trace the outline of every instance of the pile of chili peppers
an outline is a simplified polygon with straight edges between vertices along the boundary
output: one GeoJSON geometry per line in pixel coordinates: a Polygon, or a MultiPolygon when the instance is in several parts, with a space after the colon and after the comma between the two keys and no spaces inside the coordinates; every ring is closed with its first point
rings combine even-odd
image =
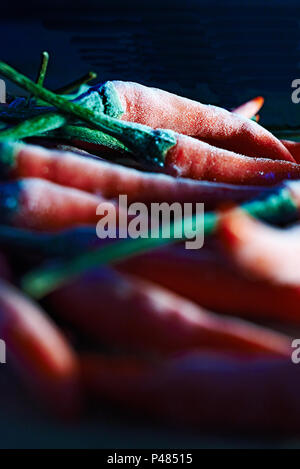
{"type": "MultiPolygon", "coordinates": [[[[283,130],[275,135],[257,123],[264,98],[255,98],[231,111],[197,102],[139,84],[116,81],[87,86],[96,74],[90,74],[55,92],[43,87],[49,56],[44,52],[36,83],[1,61],[0,74],[29,93],[28,97],[10,97],[9,102],[0,106],[0,250],[0,337],[7,345],[7,367],[12,365],[24,383],[50,413],[63,417],[74,417],[94,405],[103,406],[109,403],[158,420],[213,430],[296,433],[300,430],[300,376],[298,367],[292,360],[294,337],[280,331],[300,325],[300,143],[288,140],[283,130]],[[102,201],[118,210],[117,197],[126,194],[129,202],[142,202],[149,206],[153,202],[205,203],[204,221],[205,244],[201,250],[186,250],[182,239],[171,237],[101,240],[96,236],[97,207],[102,201]]],[[[181,223],[195,222],[195,215],[181,223]]],[[[179,230],[174,220],[171,233],[179,230]]]]}

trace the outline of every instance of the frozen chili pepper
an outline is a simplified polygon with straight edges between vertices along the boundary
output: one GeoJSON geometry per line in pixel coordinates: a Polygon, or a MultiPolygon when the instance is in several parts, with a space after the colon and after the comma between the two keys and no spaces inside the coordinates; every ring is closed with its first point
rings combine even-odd
{"type": "Polygon", "coordinates": [[[176,295],[153,284],[128,276],[124,277],[110,270],[102,269],[94,272],[52,293],[51,298],[51,304],[59,315],[92,337],[107,345],[124,349],[149,353],[167,353],[198,348],[210,348],[224,350],[231,350],[243,353],[270,354],[276,356],[290,356],[290,339],[278,333],[234,319],[223,318],[213,314],[176,295]]]}
{"type": "MultiPolygon", "coordinates": [[[[103,112],[108,116],[126,121],[144,125],[157,129],[164,128],[206,140],[212,139],[215,145],[249,156],[294,161],[288,150],[283,146],[281,142],[265,129],[254,122],[236,114],[214,106],[206,105],[157,89],[146,87],[136,83],[115,81],[92,87],[83,95],[67,105],[62,109],[65,99],[35,84],[1,61],[0,66],[1,73],[40,98],[60,109],[74,114],[78,117],[84,120],[103,112]],[[81,108],[81,115],[78,114],[78,103],[85,105],[86,109],[81,108]]],[[[102,123],[106,122],[102,115],[102,123]]],[[[110,136],[118,138],[117,134],[110,136]]],[[[106,131],[103,127],[98,130],[106,131]]],[[[96,119],[92,119],[94,125],[96,119]]],[[[120,142],[126,143],[120,138],[120,142]]],[[[63,123],[56,126],[61,127],[63,123]]]]}
{"type": "MultiPolygon", "coordinates": [[[[254,182],[258,184],[272,184],[281,179],[298,177],[298,167],[292,163],[293,158],[285,147],[270,134],[265,146],[268,150],[268,154],[255,151],[251,156],[268,156],[288,161],[273,162],[262,158],[251,159],[210,145],[185,135],[177,134],[171,130],[157,129],[131,122],[125,122],[101,113],[94,111],[75,102],[71,102],[56,94],[36,84],[1,61],[0,66],[0,72],[31,93],[40,98],[45,100],[63,112],[86,122],[91,126],[115,138],[123,144],[134,154],[143,160],[148,159],[153,163],[163,167],[174,174],[195,179],[206,179],[247,184],[254,182]],[[277,152],[278,144],[281,150],[277,152]]],[[[238,135],[239,147],[238,151],[243,152],[242,144],[246,139],[247,135],[254,139],[266,131],[255,123],[250,124],[257,126],[253,131],[247,127],[251,121],[246,119],[240,129],[240,135],[238,135]]],[[[208,136],[215,138],[217,134],[212,134],[211,128],[215,126],[209,126],[208,136]]],[[[229,113],[233,118],[238,120],[242,117],[229,113]]],[[[230,139],[227,139],[227,148],[230,139]]],[[[248,151],[251,146],[247,144],[248,151]]],[[[207,138],[203,134],[201,138],[207,138]]]]}
{"type": "MultiPolygon", "coordinates": [[[[34,178],[27,178],[19,180],[0,184],[0,215],[1,223],[10,224],[21,227],[47,231],[48,230],[55,230],[83,224],[96,224],[101,217],[95,213],[98,205],[104,202],[102,198],[76,189],[64,187],[42,179],[34,178]]],[[[112,203],[107,201],[106,203],[108,207],[116,207],[112,203]]]]}
{"type": "MultiPolygon", "coordinates": [[[[167,151],[162,148],[163,142],[161,140],[162,145],[158,144],[159,148],[153,151],[152,156],[152,162],[159,161],[166,171],[174,176],[202,180],[235,184],[256,185],[273,185],[285,179],[295,179],[300,177],[300,170],[297,164],[286,161],[276,161],[264,158],[251,158],[212,146],[202,141],[184,135],[174,134],[172,142],[167,151]]],[[[148,155],[147,150],[147,144],[144,148],[142,140],[137,135],[131,139],[133,143],[136,138],[135,149],[139,146],[139,151],[143,153],[143,160],[148,155]]],[[[152,136],[148,135],[154,146],[156,146],[156,138],[153,130],[152,136]]],[[[142,129],[135,128],[136,134],[142,129]]],[[[158,135],[157,141],[160,142],[160,135],[158,135]]],[[[165,133],[168,131],[161,131],[165,133]]]]}
{"type": "MultiPolygon", "coordinates": [[[[187,238],[194,238],[200,232],[206,237],[216,232],[222,213],[214,212],[206,212],[204,216],[192,215],[167,224],[168,236],[162,235],[164,226],[160,226],[154,237],[149,231],[147,236],[135,238],[122,239],[93,251],[81,254],[66,262],[53,266],[38,269],[32,272],[27,273],[22,282],[23,289],[38,299],[54,290],[59,286],[69,282],[69,280],[93,268],[110,263],[115,263],[149,250],[165,245],[174,243],[187,238]]],[[[245,210],[254,216],[269,221],[289,221],[299,215],[299,200],[292,195],[295,190],[291,190],[291,183],[285,183],[263,198],[247,202],[241,205],[245,210]]]]}
{"type": "Polygon", "coordinates": [[[83,383],[88,397],[92,397],[99,405],[103,405],[103,401],[134,410],[141,415],[166,421],[182,428],[182,424],[195,426],[198,430],[245,431],[259,433],[294,433],[300,430],[300,404],[299,400],[300,378],[298,367],[288,359],[253,359],[245,360],[240,358],[202,352],[195,352],[154,363],[131,357],[108,357],[97,355],[85,355],[81,357],[81,370],[83,383]]]}
{"type": "Polygon", "coordinates": [[[271,282],[261,279],[250,277],[218,254],[203,248],[199,251],[193,251],[178,247],[160,249],[119,263],[116,267],[123,273],[141,277],[146,280],[153,281],[165,288],[169,289],[209,310],[224,314],[235,315],[250,319],[267,319],[286,323],[290,322],[300,324],[299,306],[300,298],[300,286],[285,285],[271,282]]]}
{"type": "MultiPolygon", "coordinates": [[[[176,132],[204,139],[211,139],[221,147],[239,153],[251,156],[292,161],[288,152],[283,150],[282,146],[276,138],[264,129],[248,119],[236,115],[216,106],[207,105],[178,96],[159,89],[151,88],[135,83],[129,82],[113,81],[96,88],[91,88],[90,93],[97,89],[107,104],[106,113],[114,117],[118,116],[125,121],[134,122],[152,127],[170,129],[176,132]]],[[[258,97],[254,108],[259,109],[262,104],[262,98],[258,97]]],[[[251,113],[254,107],[251,103],[251,113]]]]}
{"type": "MultiPolygon", "coordinates": [[[[39,233],[2,224],[0,232],[0,244],[5,247],[16,249],[20,252],[24,250],[37,255],[65,257],[74,256],[79,252],[103,246],[104,240],[98,238],[94,228],[88,226],[71,228],[53,233],[39,233]]],[[[244,208],[254,215],[270,221],[280,223],[295,220],[298,216],[300,202],[292,201],[289,187],[298,186],[297,182],[289,182],[273,190],[264,188],[260,196],[264,195],[265,199],[258,199],[243,204],[244,208]]],[[[217,202],[232,201],[238,197],[246,199],[261,192],[260,188],[218,184],[201,182],[183,181],[182,182],[191,182],[200,191],[196,194],[187,191],[185,195],[180,193],[180,201],[195,201],[197,195],[200,200],[204,200],[206,208],[215,206],[217,202]]],[[[123,174],[123,168],[101,162],[102,173],[112,183],[109,191],[105,182],[102,186],[107,196],[114,197],[118,194],[114,192],[119,188],[123,193],[130,182],[130,176],[138,179],[145,174],[137,171],[127,170],[123,174]]],[[[177,199],[175,190],[172,196],[172,191],[168,194],[169,183],[181,182],[168,177],[163,177],[167,183],[160,195],[159,191],[155,194],[155,186],[151,194],[151,188],[149,184],[141,185],[145,188],[140,191],[140,199],[136,193],[127,192],[131,202],[134,195],[139,200],[146,202],[157,200],[165,194],[170,196],[168,200],[173,202],[177,199]]],[[[215,213],[207,213],[204,219],[205,235],[210,236],[217,227],[221,214],[215,213]]],[[[25,160],[30,164],[32,152],[24,153],[25,160]]],[[[57,163],[63,163],[65,155],[57,154],[57,163]]],[[[143,250],[151,249],[154,240],[150,240],[149,246],[143,244],[143,250]]],[[[53,170],[49,170],[48,175],[56,174],[53,170]]],[[[67,184],[69,182],[61,178],[60,182],[67,184]]],[[[126,253],[124,246],[119,254],[126,253]]],[[[157,180],[153,175],[153,187],[157,180]]],[[[112,252],[112,259],[118,260],[112,252]]],[[[107,240],[104,245],[108,248],[107,240]]],[[[162,244],[158,238],[158,245],[162,244]]],[[[149,182],[147,178],[142,181],[149,182]]],[[[113,245],[108,249],[114,249],[113,245]]],[[[140,247],[136,249],[137,253],[140,247]]]]}
{"type": "Polygon", "coordinates": [[[287,229],[280,229],[269,226],[254,219],[241,210],[234,210],[225,215],[219,226],[219,236],[234,262],[247,274],[281,285],[292,285],[300,287],[300,274],[299,270],[300,262],[300,225],[287,229]]]}
{"type": "Polygon", "coordinates": [[[246,118],[252,118],[259,112],[262,107],[264,103],[264,98],[260,96],[258,96],[246,102],[231,111],[242,116],[246,118]]]}
{"type": "Polygon", "coordinates": [[[298,179],[300,176],[300,169],[298,164],[287,161],[276,161],[264,158],[252,158],[213,146],[188,136],[178,134],[176,144],[166,152],[164,160],[164,166],[167,172],[175,176],[186,177],[199,180],[217,181],[235,184],[262,185],[273,185],[285,179],[298,179]]]}
{"type": "Polygon", "coordinates": [[[6,346],[6,362],[8,367],[13,366],[16,371],[40,402],[46,404],[52,412],[66,416],[70,416],[78,412],[80,404],[80,390],[77,358],[71,346],[66,339],[42,309],[9,284],[1,280],[0,285],[0,336],[6,346]]]}
{"type": "Polygon", "coordinates": [[[300,142],[288,140],[282,140],[282,142],[284,145],[289,151],[290,152],[297,163],[300,164],[300,142]]]}
{"type": "Polygon", "coordinates": [[[252,198],[268,191],[263,187],[252,187],[190,181],[183,179],[175,179],[167,175],[161,175],[154,173],[146,173],[107,162],[83,157],[72,153],[52,151],[38,146],[7,143],[0,145],[0,170],[2,176],[22,178],[34,177],[47,179],[61,185],[74,187],[81,190],[99,194],[108,199],[115,198],[120,194],[127,194],[128,202],[141,201],[145,203],[156,202],[194,202],[199,201],[205,203],[207,208],[213,208],[220,202],[232,201],[239,202],[252,198]]]}

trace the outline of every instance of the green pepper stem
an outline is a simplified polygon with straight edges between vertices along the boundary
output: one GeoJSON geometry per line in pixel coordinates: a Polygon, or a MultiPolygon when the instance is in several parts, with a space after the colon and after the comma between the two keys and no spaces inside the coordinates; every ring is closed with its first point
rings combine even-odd
{"type": "Polygon", "coordinates": [[[89,72],[78,79],[62,87],[55,90],[56,95],[57,94],[68,94],[77,89],[82,85],[88,83],[93,80],[97,78],[97,73],[91,71],[89,72]]]}
{"type": "Polygon", "coordinates": [[[63,112],[76,117],[86,122],[91,126],[111,136],[116,138],[133,152],[137,156],[144,159],[148,157],[151,161],[160,165],[164,164],[165,156],[169,149],[176,145],[176,134],[168,130],[157,130],[138,124],[126,122],[95,112],[76,103],[68,100],[38,85],[31,80],[8,65],[0,61],[0,73],[11,80],[18,85],[39,98],[51,104],[63,112]]]}
{"type": "Polygon", "coordinates": [[[83,127],[78,125],[71,125],[68,124],[46,135],[48,136],[66,139],[75,139],[86,142],[91,143],[98,145],[102,145],[121,152],[129,152],[128,148],[126,147],[116,139],[107,135],[107,134],[97,130],[93,130],[87,127],[83,127]]]}
{"type": "Polygon", "coordinates": [[[24,121],[13,127],[11,127],[0,132],[0,141],[13,140],[19,140],[41,134],[47,131],[51,131],[60,127],[66,124],[67,119],[64,115],[56,113],[47,113],[42,115],[31,118],[24,121]]]}
{"type": "Polygon", "coordinates": [[[37,84],[41,86],[43,86],[46,74],[49,61],[49,56],[48,52],[44,51],[42,54],[40,67],[37,79],[37,84]]]}
{"type": "MultiPolygon", "coordinates": [[[[88,252],[76,257],[72,260],[61,265],[55,266],[45,269],[38,269],[24,276],[22,280],[22,289],[35,298],[41,298],[72,279],[89,270],[98,266],[113,263],[158,247],[179,241],[178,237],[163,238],[159,235],[156,237],[132,239],[121,240],[99,249],[88,252]]],[[[206,234],[211,234],[216,228],[218,217],[213,213],[205,214],[204,221],[204,229],[206,234]]],[[[175,224],[171,233],[179,232],[175,224]]],[[[186,222],[192,222],[188,218],[186,222]]]]}
{"type": "MultiPolygon", "coordinates": [[[[41,60],[39,69],[36,82],[38,85],[43,86],[47,70],[49,60],[49,56],[48,52],[44,51],[41,55],[41,60]]],[[[27,99],[27,106],[29,105],[32,95],[33,94],[30,94],[27,99]]]]}
{"type": "MultiPolygon", "coordinates": [[[[184,226],[196,226],[196,231],[199,220],[193,216],[177,222],[171,225],[171,235],[168,239],[161,236],[162,231],[159,232],[157,237],[152,237],[133,239],[127,239],[115,242],[110,245],[83,254],[66,263],[48,268],[42,268],[25,275],[22,281],[22,287],[29,294],[36,298],[40,298],[87,271],[98,266],[118,262],[127,258],[164,245],[173,243],[183,239],[185,235],[184,226]],[[179,238],[177,236],[181,232],[183,237],[179,238]]],[[[241,207],[253,216],[269,221],[278,219],[280,215],[284,215],[288,219],[293,215],[298,214],[298,208],[287,185],[284,185],[276,192],[261,200],[256,200],[242,204],[241,207]]],[[[216,212],[208,212],[204,217],[204,225],[200,222],[198,229],[204,229],[204,236],[208,236],[216,232],[220,218],[220,214],[216,212]]]]}

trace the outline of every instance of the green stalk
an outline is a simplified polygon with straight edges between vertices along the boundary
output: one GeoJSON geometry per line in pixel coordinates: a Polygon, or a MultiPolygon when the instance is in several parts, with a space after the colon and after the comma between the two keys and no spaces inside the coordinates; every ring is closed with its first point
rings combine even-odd
{"type": "MultiPolygon", "coordinates": [[[[78,227],[60,231],[56,233],[38,233],[34,231],[27,230],[4,225],[0,225],[0,245],[5,248],[8,247],[15,249],[19,249],[26,253],[46,256],[63,257],[75,256],[79,252],[92,248],[96,248],[101,241],[96,237],[95,228],[90,226],[78,227]]],[[[259,216],[269,221],[276,221],[280,222],[289,221],[294,213],[294,205],[289,206],[290,202],[290,198],[289,191],[282,188],[280,194],[273,193],[273,195],[264,199],[262,208],[262,201],[258,200],[243,204],[243,208],[253,215],[259,216]],[[266,206],[269,211],[269,216],[262,212],[262,209],[266,210],[266,206]]],[[[213,229],[213,225],[208,230],[208,220],[206,223],[206,236],[213,229]]]]}
{"type": "Polygon", "coordinates": [[[176,136],[174,132],[167,130],[157,130],[141,125],[122,121],[90,110],[74,102],[69,101],[62,97],[36,84],[31,80],[8,65],[0,61],[0,73],[18,85],[39,98],[51,104],[63,112],[76,117],[86,122],[97,129],[115,138],[120,141],[136,155],[143,159],[148,158],[159,165],[163,166],[165,156],[170,148],[176,145],[176,136]]]}
{"type": "MultiPolygon", "coordinates": [[[[173,243],[183,239],[185,233],[184,228],[188,226],[197,226],[196,223],[200,221],[193,217],[178,221],[171,225],[171,234],[170,238],[162,238],[160,229],[157,237],[153,237],[121,240],[96,250],[90,251],[76,257],[72,260],[66,263],[47,268],[42,268],[29,273],[23,277],[22,286],[27,293],[36,298],[41,298],[57,288],[89,270],[102,265],[110,264],[121,261],[129,257],[137,255],[149,250],[173,243]],[[179,238],[173,235],[181,232],[182,236],[179,238]]],[[[284,215],[288,219],[299,211],[287,186],[283,186],[276,193],[269,195],[266,199],[253,201],[240,205],[243,209],[253,216],[269,221],[276,220],[284,215]]],[[[200,222],[199,229],[204,226],[204,236],[209,236],[216,232],[218,224],[221,215],[212,211],[204,215],[203,226],[200,222]]]]}
{"type": "MultiPolygon", "coordinates": [[[[41,86],[43,86],[47,70],[49,60],[49,56],[48,52],[44,51],[41,55],[41,61],[37,78],[36,83],[41,86]]],[[[27,105],[29,105],[32,95],[29,95],[27,99],[27,105]]]]}
{"type": "Polygon", "coordinates": [[[97,73],[91,71],[86,74],[78,79],[56,90],[55,91],[56,94],[68,94],[77,89],[82,85],[87,83],[97,78],[97,73]]]}
{"type": "Polygon", "coordinates": [[[126,147],[115,138],[110,136],[103,132],[85,127],[74,125],[68,125],[68,124],[52,132],[47,133],[47,136],[66,139],[76,139],[82,141],[99,145],[103,145],[110,148],[123,152],[125,151],[128,152],[128,148],[126,147]]]}
{"type": "Polygon", "coordinates": [[[49,60],[49,56],[48,52],[44,51],[42,54],[40,67],[37,79],[37,84],[41,86],[43,86],[47,70],[49,60]]]}
{"type": "Polygon", "coordinates": [[[56,113],[47,113],[26,120],[11,128],[4,130],[0,133],[0,142],[8,140],[20,140],[29,137],[41,134],[47,131],[51,131],[65,125],[67,119],[64,115],[56,113]]]}
{"type": "MultiPolygon", "coordinates": [[[[174,237],[168,238],[163,238],[158,235],[158,237],[148,238],[128,239],[115,242],[105,247],[85,253],[76,257],[72,260],[61,265],[55,266],[45,269],[38,269],[24,276],[22,280],[22,289],[35,298],[41,298],[57,288],[90,269],[102,265],[109,264],[123,260],[134,255],[140,254],[151,249],[179,241],[180,239],[174,237]]],[[[213,232],[216,227],[218,218],[214,213],[205,214],[204,223],[205,234],[209,234],[213,232]]],[[[179,232],[180,226],[173,226],[173,232],[179,232]]],[[[185,221],[190,222],[190,218],[185,221]]]]}

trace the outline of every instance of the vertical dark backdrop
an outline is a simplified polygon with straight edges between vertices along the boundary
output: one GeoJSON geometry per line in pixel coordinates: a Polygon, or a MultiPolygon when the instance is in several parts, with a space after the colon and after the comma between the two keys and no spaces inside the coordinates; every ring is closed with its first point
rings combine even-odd
{"type": "MultiPolygon", "coordinates": [[[[291,81],[300,76],[299,64],[300,40],[300,1],[283,0],[275,1],[159,0],[146,1],[102,0],[26,0],[22,4],[6,1],[1,3],[0,26],[0,42],[1,58],[35,78],[41,49],[50,50],[51,60],[46,85],[51,88],[73,79],[90,69],[96,70],[101,80],[114,79],[132,80],[167,89],[198,100],[231,107],[258,94],[266,96],[266,104],[262,114],[262,123],[291,124],[300,123],[299,107],[291,102],[291,81]]],[[[129,419],[119,420],[105,413],[70,427],[62,427],[43,418],[22,392],[8,384],[4,369],[0,369],[1,402],[0,407],[0,447],[112,447],[136,448],[141,447],[183,448],[235,446],[288,446],[286,441],[258,441],[206,436],[152,425],[147,422],[133,422],[129,419]]],[[[296,440],[291,445],[297,446],[296,440]]]]}
{"type": "Polygon", "coordinates": [[[296,1],[264,1],[172,0],[132,1],[112,0],[67,0],[63,2],[56,0],[28,0],[17,8],[14,3],[5,2],[1,7],[0,34],[1,56],[34,76],[40,50],[46,48],[53,54],[47,85],[54,86],[92,68],[98,72],[101,80],[115,78],[138,81],[160,87],[200,100],[230,107],[257,94],[263,94],[266,98],[266,105],[262,115],[264,124],[298,123],[298,107],[291,103],[291,81],[300,75],[299,65],[300,33],[300,3],[296,1]]]}

